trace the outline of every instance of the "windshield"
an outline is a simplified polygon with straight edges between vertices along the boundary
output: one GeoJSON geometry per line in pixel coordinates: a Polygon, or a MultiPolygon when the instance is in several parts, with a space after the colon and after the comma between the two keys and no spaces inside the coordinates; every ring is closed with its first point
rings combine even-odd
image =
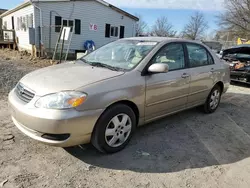
{"type": "Polygon", "coordinates": [[[239,53],[234,55],[236,56],[234,57],[239,58],[250,58],[250,55],[249,54],[245,54],[239,53]]]}
{"type": "Polygon", "coordinates": [[[85,62],[94,66],[95,65],[101,65],[104,67],[111,67],[119,69],[128,70],[132,69],[133,68],[139,64],[146,56],[157,44],[157,42],[142,41],[130,40],[122,40],[114,42],[113,42],[106,45],[102,47],[82,58],[80,59],[85,62]]]}
{"type": "Polygon", "coordinates": [[[238,61],[236,60],[245,61],[249,61],[250,59],[250,55],[249,54],[239,53],[235,53],[233,54],[226,54],[223,58],[223,59],[233,61],[238,61]]]}

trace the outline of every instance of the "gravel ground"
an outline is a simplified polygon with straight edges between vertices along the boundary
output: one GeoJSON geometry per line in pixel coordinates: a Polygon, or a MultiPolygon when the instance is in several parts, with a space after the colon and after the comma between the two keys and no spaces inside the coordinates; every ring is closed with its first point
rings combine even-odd
{"type": "Polygon", "coordinates": [[[17,51],[15,51],[7,49],[1,49],[0,52],[0,99],[5,96],[7,96],[5,94],[9,92],[13,87],[19,79],[29,72],[38,68],[40,68],[51,65],[50,60],[40,59],[35,59],[30,56],[30,54],[24,52],[20,53],[17,51]]]}
{"type": "Polygon", "coordinates": [[[39,143],[22,134],[11,121],[8,110],[6,98],[9,88],[13,87],[22,75],[48,63],[32,64],[27,60],[24,64],[21,60],[15,59],[5,60],[0,51],[0,82],[1,86],[0,105],[0,187],[27,188],[53,187],[57,188],[74,187],[90,188],[97,187],[103,188],[110,187],[148,187],[152,188],[189,187],[221,188],[250,187],[250,118],[249,114],[250,106],[250,88],[243,86],[231,86],[229,90],[224,96],[221,104],[217,112],[208,116],[195,109],[190,110],[171,116],[138,129],[131,142],[123,151],[112,155],[105,155],[98,153],[90,144],[83,148],[77,147],[66,149],[47,146],[39,143]],[[3,84],[7,79],[8,85],[3,84]],[[12,73],[11,78],[7,72],[12,73]]]}

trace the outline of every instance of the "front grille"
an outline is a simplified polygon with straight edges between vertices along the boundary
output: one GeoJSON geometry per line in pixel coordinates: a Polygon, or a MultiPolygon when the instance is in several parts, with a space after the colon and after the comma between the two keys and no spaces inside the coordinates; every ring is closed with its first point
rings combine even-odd
{"type": "Polygon", "coordinates": [[[24,84],[18,83],[15,89],[16,95],[23,101],[27,103],[31,101],[34,98],[35,94],[35,93],[23,85],[24,84]]]}

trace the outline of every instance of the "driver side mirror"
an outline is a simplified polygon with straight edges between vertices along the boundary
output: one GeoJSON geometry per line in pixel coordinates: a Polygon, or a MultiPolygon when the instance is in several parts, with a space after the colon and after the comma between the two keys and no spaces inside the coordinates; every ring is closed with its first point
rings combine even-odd
{"type": "Polygon", "coordinates": [[[169,71],[169,67],[168,64],[162,63],[157,63],[153,64],[148,68],[148,72],[153,73],[167,73],[169,71]]]}

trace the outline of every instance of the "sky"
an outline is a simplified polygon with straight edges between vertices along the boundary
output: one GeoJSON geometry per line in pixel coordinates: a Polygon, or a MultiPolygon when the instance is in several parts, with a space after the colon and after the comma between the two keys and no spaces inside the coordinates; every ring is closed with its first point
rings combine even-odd
{"type": "MultiPolygon", "coordinates": [[[[161,16],[167,16],[168,20],[171,22],[174,27],[174,29],[180,32],[184,26],[188,21],[189,17],[197,11],[199,11],[203,13],[207,22],[208,20],[209,29],[207,33],[210,33],[217,29],[216,16],[220,14],[223,10],[223,4],[224,0],[105,0],[108,2],[132,14],[140,14],[143,20],[148,23],[149,29],[153,25],[156,19],[161,16]]],[[[0,8],[5,8],[9,9],[14,7],[23,2],[23,0],[0,0],[6,2],[0,4],[0,8]]]]}

